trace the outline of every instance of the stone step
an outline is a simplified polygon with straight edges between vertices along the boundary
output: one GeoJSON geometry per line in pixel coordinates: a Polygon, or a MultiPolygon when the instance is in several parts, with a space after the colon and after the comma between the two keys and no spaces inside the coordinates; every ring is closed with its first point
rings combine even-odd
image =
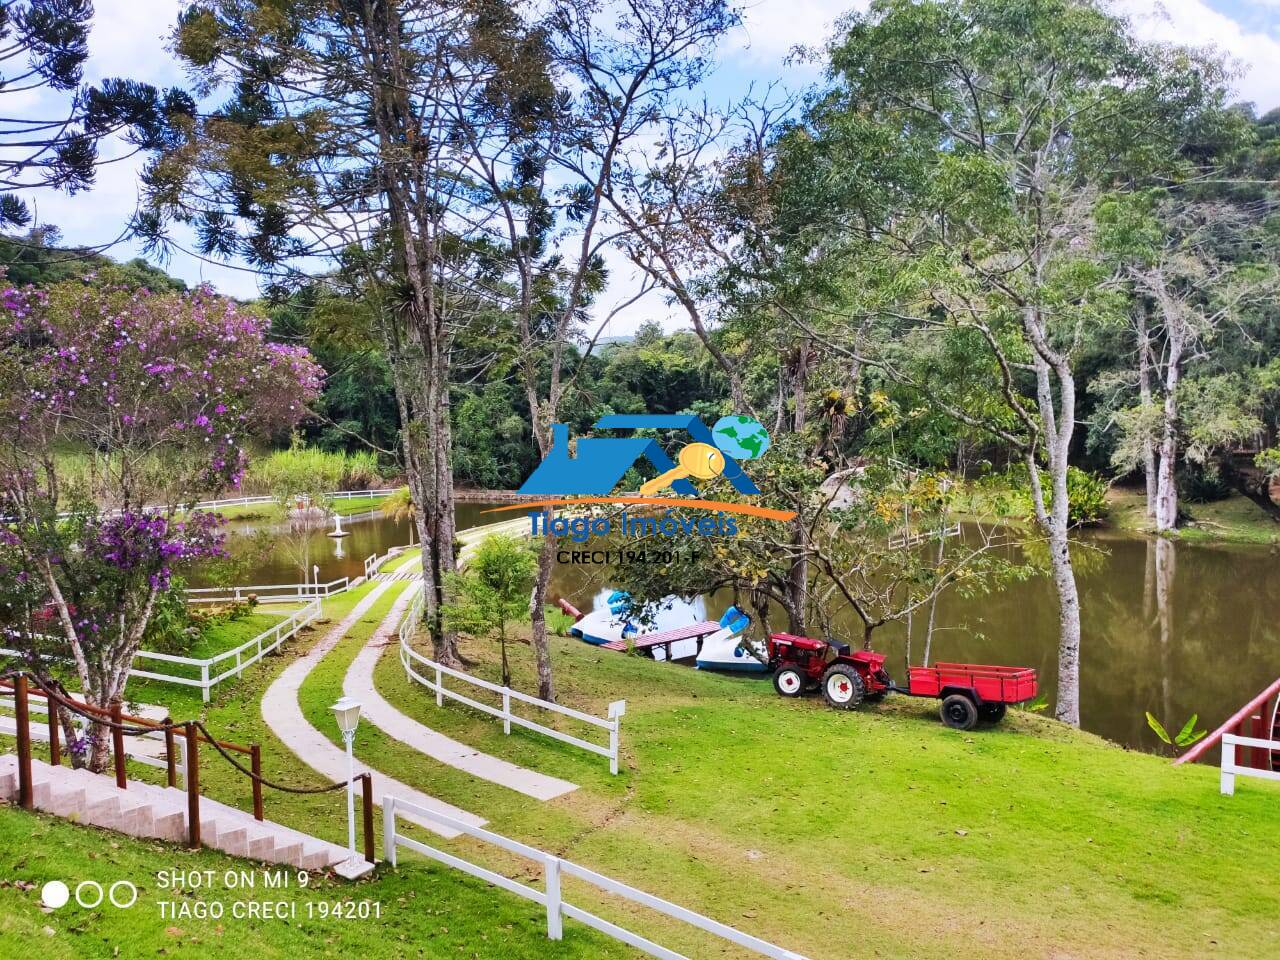
{"type": "MultiPolygon", "coordinates": [[[[113,778],[67,767],[53,767],[41,761],[32,760],[33,802],[37,809],[82,823],[133,835],[182,843],[187,839],[188,796],[182,790],[132,780],[124,791],[116,786],[113,778]]],[[[266,820],[258,822],[247,812],[203,796],[200,801],[201,843],[231,855],[284,864],[307,870],[320,870],[347,859],[347,851],[343,847],[266,820]]],[[[16,800],[18,792],[17,757],[11,754],[0,756],[0,798],[16,800]]]]}

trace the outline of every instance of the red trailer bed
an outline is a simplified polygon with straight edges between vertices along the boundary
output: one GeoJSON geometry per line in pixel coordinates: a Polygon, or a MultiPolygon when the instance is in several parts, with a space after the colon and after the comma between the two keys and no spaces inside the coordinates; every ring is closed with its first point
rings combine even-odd
{"type": "Polygon", "coordinates": [[[972,691],[984,703],[1014,704],[1034,699],[1037,694],[1037,673],[1032,668],[950,663],[937,663],[930,667],[908,667],[908,692],[915,696],[941,697],[948,689],[972,691]]]}

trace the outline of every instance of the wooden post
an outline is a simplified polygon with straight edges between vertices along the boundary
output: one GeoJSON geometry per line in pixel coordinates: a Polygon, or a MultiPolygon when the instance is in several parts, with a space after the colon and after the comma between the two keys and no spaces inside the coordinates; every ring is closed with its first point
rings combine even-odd
{"type": "Polygon", "coordinates": [[[370,863],[376,863],[374,841],[373,798],[372,781],[371,774],[366,772],[360,775],[362,780],[362,796],[364,847],[365,859],[370,863]]]}
{"type": "MultiPolygon", "coordinates": [[[[166,726],[164,733],[165,741],[167,782],[169,787],[176,787],[177,781],[176,746],[174,732],[172,726],[166,726]]],[[[171,718],[166,718],[166,724],[171,724],[171,718]]]]}
{"type": "Polygon", "coordinates": [[[52,697],[46,693],[46,702],[48,713],[48,726],[50,750],[50,759],[51,765],[58,766],[61,762],[61,750],[59,724],[59,710],[52,697]]]}
{"type": "MultiPolygon", "coordinates": [[[[1265,748],[1254,746],[1250,752],[1250,766],[1256,769],[1267,770],[1271,769],[1270,758],[1270,751],[1265,748]]],[[[1251,728],[1250,737],[1266,740],[1270,739],[1270,731],[1265,729],[1262,715],[1256,714],[1251,717],[1251,728]]]]}
{"type": "Polygon", "coordinates": [[[187,756],[186,785],[188,797],[188,842],[190,847],[197,849],[201,848],[199,796],[198,749],[197,731],[194,722],[188,722],[184,725],[187,744],[187,756]]]}
{"type": "Polygon", "coordinates": [[[263,821],[263,800],[261,778],[261,755],[260,746],[256,743],[251,745],[251,769],[253,774],[252,785],[254,818],[259,821],[263,821]]]}
{"type": "Polygon", "coordinates": [[[122,713],[120,700],[113,700],[110,709],[111,731],[113,746],[116,786],[121,789],[127,789],[127,782],[125,760],[123,732],[121,728],[122,720],[122,713]]]}
{"type": "Polygon", "coordinates": [[[29,810],[33,808],[33,782],[31,746],[28,705],[28,681],[25,675],[21,674],[16,677],[14,687],[16,732],[18,744],[19,802],[22,807],[29,810]]]}

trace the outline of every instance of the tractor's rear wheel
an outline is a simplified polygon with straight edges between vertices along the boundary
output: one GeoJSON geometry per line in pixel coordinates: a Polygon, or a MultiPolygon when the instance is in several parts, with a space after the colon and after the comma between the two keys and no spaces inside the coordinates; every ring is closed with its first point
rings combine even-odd
{"type": "Polygon", "coordinates": [[[981,720],[992,723],[998,723],[1005,717],[1007,710],[1007,705],[1003,703],[985,703],[979,707],[979,714],[981,720]]]}
{"type": "Polygon", "coordinates": [[[940,709],[940,717],[944,725],[954,729],[966,731],[973,729],[978,720],[979,714],[977,706],[969,697],[962,694],[952,694],[943,700],[940,709]]]}
{"type": "Polygon", "coordinates": [[[865,684],[855,668],[846,664],[838,663],[831,666],[822,677],[822,695],[827,704],[832,708],[848,710],[856,709],[862,701],[865,693],[865,684]]]}
{"type": "Polygon", "coordinates": [[[791,665],[783,665],[776,670],[773,676],[773,684],[778,694],[785,697],[798,697],[802,695],[805,689],[807,679],[802,671],[798,667],[791,665]]]}

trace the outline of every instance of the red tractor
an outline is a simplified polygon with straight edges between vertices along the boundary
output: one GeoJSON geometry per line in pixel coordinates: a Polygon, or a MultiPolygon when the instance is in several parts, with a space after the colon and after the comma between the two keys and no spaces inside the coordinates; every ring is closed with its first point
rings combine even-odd
{"type": "Polygon", "coordinates": [[[1009,704],[1034,699],[1038,689],[1035,669],[986,665],[939,663],[931,667],[909,667],[907,688],[896,686],[884,667],[885,655],[870,651],[851,651],[847,643],[781,633],[769,635],[767,648],[774,687],[781,696],[797,697],[817,687],[830,707],[849,710],[857,707],[864,700],[879,700],[890,692],[941,698],[940,717],[945,726],[970,731],[980,719],[997,723],[1003,718],[1009,704]]]}

